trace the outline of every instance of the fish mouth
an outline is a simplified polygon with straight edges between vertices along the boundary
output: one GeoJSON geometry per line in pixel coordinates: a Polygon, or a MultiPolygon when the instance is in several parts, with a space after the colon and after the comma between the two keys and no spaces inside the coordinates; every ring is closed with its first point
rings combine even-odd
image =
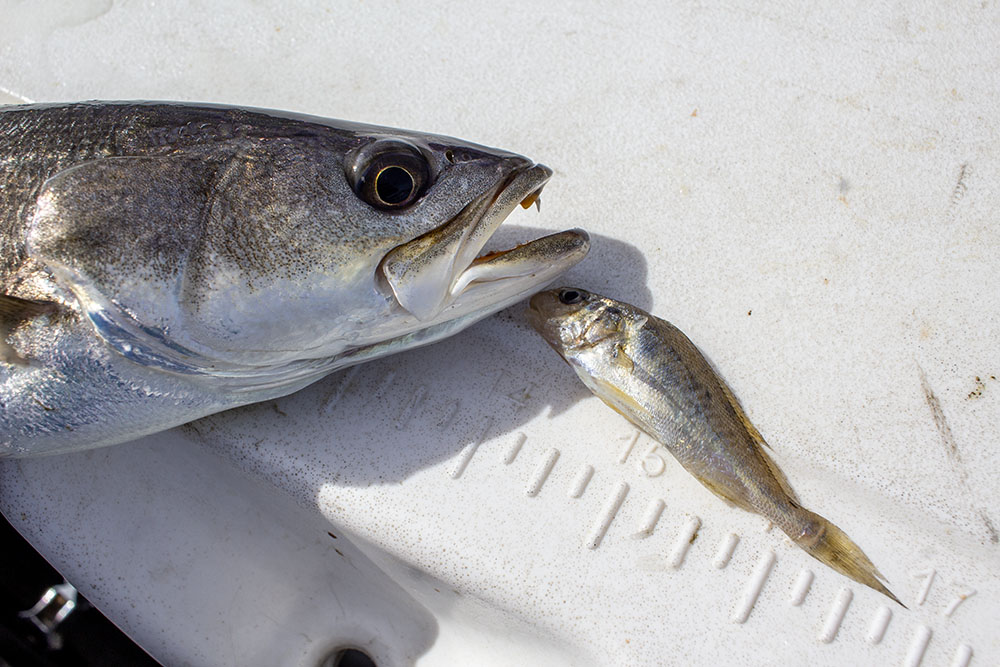
{"type": "Polygon", "coordinates": [[[390,251],[382,260],[379,270],[399,305],[422,323],[432,322],[446,311],[455,316],[485,308],[498,309],[518,300],[583,259],[589,250],[589,236],[582,230],[571,230],[548,236],[505,250],[480,254],[488,241],[517,205],[527,208],[538,202],[540,193],[553,173],[548,167],[538,164],[519,167],[498,185],[475,198],[455,217],[443,225],[390,251]]]}

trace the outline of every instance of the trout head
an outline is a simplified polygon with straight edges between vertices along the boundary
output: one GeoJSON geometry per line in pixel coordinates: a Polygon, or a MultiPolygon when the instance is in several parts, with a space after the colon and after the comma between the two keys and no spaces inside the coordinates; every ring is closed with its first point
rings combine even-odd
{"type": "Polygon", "coordinates": [[[278,113],[209,107],[139,106],[133,121],[153,140],[135,140],[116,154],[70,166],[51,177],[40,191],[26,242],[29,255],[50,271],[93,324],[97,335],[122,355],[148,367],[225,383],[238,390],[301,384],[338,366],[437,340],[525,297],[586,256],[590,240],[581,229],[553,235],[509,250],[480,256],[486,242],[513,209],[534,203],[552,171],[521,156],[446,137],[278,113]],[[163,130],[181,122],[188,131],[163,130]]]}

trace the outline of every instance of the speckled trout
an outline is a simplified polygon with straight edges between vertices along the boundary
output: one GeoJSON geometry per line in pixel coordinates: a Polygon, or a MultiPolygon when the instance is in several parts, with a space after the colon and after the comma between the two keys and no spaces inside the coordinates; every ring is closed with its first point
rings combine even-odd
{"type": "Polygon", "coordinates": [[[860,548],[837,525],[802,507],[785,477],[765,451],[767,444],[748,418],[734,394],[697,347],[678,328],[635,307],[578,289],[566,288],[539,293],[530,300],[529,320],[595,395],[668,449],[684,468],[715,494],[737,507],[765,516],[807,553],[841,573],[899,602],[882,582],[883,577],[860,548]]]}
{"type": "Polygon", "coordinates": [[[83,103],[0,107],[0,457],[45,454],[119,443],[232,407],[288,394],[339,368],[444,338],[532,293],[584,257],[590,244],[585,232],[571,229],[504,251],[483,252],[484,246],[512,209],[534,203],[552,171],[519,155],[441,136],[264,110],[167,103],[83,103]]]}

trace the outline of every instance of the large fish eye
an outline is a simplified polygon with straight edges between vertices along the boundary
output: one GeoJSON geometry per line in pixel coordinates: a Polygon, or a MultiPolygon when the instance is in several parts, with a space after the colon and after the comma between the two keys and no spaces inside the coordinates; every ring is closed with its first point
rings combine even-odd
{"type": "Polygon", "coordinates": [[[358,176],[354,189],[360,198],[373,207],[384,210],[402,209],[414,203],[424,192],[430,181],[430,170],[427,160],[416,148],[400,142],[391,142],[356,166],[358,176]]]}
{"type": "Polygon", "coordinates": [[[579,303],[584,300],[586,294],[582,291],[570,289],[560,291],[558,296],[560,301],[564,304],[569,305],[573,305],[579,303]]]}

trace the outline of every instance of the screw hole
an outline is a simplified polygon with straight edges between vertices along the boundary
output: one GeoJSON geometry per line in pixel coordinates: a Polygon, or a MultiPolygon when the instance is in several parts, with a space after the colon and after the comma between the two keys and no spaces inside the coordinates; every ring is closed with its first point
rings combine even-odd
{"type": "Polygon", "coordinates": [[[320,667],[377,667],[373,659],[364,652],[358,649],[352,648],[343,648],[337,650],[321,663],[320,667]]]}

